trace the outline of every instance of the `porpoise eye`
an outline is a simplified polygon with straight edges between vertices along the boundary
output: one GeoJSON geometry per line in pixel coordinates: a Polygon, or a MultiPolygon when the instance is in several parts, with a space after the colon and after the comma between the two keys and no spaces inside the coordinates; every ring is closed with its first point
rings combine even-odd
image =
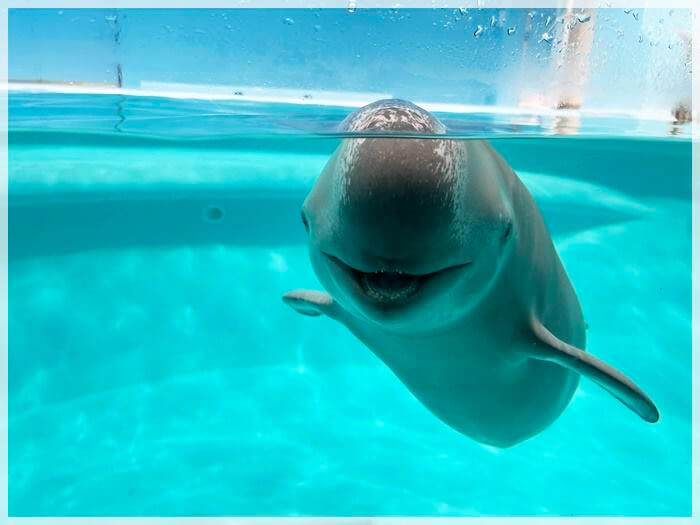
{"type": "Polygon", "coordinates": [[[510,221],[507,222],[505,230],[503,237],[504,240],[508,239],[511,236],[512,232],[512,222],[510,221]]]}
{"type": "Polygon", "coordinates": [[[304,226],[307,232],[309,231],[309,227],[307,219],[305,214],[303,210],[301,212],[301,219],[304,226]]]}

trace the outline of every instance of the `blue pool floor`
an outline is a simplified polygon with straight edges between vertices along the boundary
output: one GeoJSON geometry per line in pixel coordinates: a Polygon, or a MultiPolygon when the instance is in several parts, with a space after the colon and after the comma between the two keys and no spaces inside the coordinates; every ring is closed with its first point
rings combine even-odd
{"type": "MultiPolygon", "coordinates": [[[[318,286],[302,243],[274,246],[179,246],[92,251],[14,260],[10,263],[9,300],[10,352],[9,515],[689,515],[691,507],[690,426],[690,202],[672,199],[610,199],[606,205],[634,211],[632,220],[592,223],[591,227],[563,229],[554,240],[578,293],[588,325],[588,349],[637,381],[659,405],[663,420],[650,426],[586,379],[566,412],[544,433],[510,450],[483,447],[443,425],[359,342],[331,319],[300,317],[282,303],[279,296],[291,288],[318,286]]],[[[562,218],[568,205],[534,190],[550,224],[562,218]]]]}

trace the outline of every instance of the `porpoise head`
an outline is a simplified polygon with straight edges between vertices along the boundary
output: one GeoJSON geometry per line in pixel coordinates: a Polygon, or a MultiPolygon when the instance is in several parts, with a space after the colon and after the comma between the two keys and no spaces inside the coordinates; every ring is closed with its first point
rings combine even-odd
{"type": "Polygon", "coordinates": [[[498,174],[499,163],[490,157],[492,150],[483,143],[438,138],[447,132],[445,126],[430,113],[411,103],[399,100],[382,100],[359,109],[340,124],[343,132],[368,132],[365,138],[345,138],[328,162],[302,207],[301,218],[308,233],[311,261],[318,278],[335,300],[347,310],[368,320],[396,330],[428,329],[441,327],[471,309],[487,291],[499,271],[514,229],[508,192],[498,174]],[[372,137],[375,132],[410,132],[430,135],[434,138],[372,137]]]}

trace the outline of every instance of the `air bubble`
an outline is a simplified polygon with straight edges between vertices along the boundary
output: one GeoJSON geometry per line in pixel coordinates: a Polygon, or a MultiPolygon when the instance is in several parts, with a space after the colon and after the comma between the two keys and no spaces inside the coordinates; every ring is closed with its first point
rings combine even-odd
{"type": "Polygon", "coordinates": [[[484,30],[482,26],[481,25],[477,25],[477,27],[473,34],[473,36],[477,38],[482,34],[484,30]]]}
{"type": "Polygon", "coordinates": [[[589,14],[578,14],[577,17],[578,22],[583,23],[590,21],[591,17],[591,15],[589,14]]]}
{"type": "Polygon", "coordinates": [[[514,34],[516,31],[516,27],[514,26],[507,28],[507,34],[510,35],[514,34]]]}
{"type": "Polygon", "coordinates": [[[288,17],[283,20],[284,24],[289,25],[294,25],[294,20],[291,18],[288,17]]]}
{"type": "Polygon", "coordinates": [[[635,11],[635,12],[632,13],[635,20],[638,21],[639,21],[639,13],[635,11]]]}
{"type": "Polygon", "coordinates": [[[105,16],[105,21],[110,22],[114,22],[117,20],[117,16],[115,15],[108,15],[110,16],[105,16]]]}
{"type": "Polygon", "coordinates": [[[356,0],[349,0],[348,8],[348,12],[352,14],[353,13],[356,11],[356,0]]]}
{"type": "Polygon", "coordinates": [[[553,37],[548,32],[544,32],[541,36],[540,41],[541,42],[543,41],[550,44],[553,37]]]}
{"type": "Polygon", "coordinates": [[[493,14],[490,19],[490,27],[494,27],[496,24],[497,20],[495,16],[493,14]]]}

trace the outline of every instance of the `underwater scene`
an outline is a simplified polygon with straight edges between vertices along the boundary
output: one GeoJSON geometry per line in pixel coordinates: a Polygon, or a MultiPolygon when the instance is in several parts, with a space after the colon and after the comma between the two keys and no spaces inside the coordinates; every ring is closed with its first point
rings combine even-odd
{"type": "MultiPolygon", "coordinates": [[[[551,109],[496,110],[487,97],[468,109],[446,99],[428,103],[387,90],[357,95],[316,90],[194,93],[191,86],[154,94],[165,86],[114,86],[33,82],[23,70],[9,93],[8,312],[9,516],[689,516],[691,512],[691,150],[689,106],[672,106],[666,119],[617,111],[583,112],[578,102],[551,109]]],[[[517,27],[493,12],[469,34],[517,27]]],[[[583,10],[572,13],[581,28],[593,19],[583,10]]],[[[447,20],[466,20],[466,10],[448,10],[447,20]]],[[[301,15],[289,15],[283,27],[299,27],[301,15]]],[[[619,15],[634,24],[634,12],[619,15]]]]}

